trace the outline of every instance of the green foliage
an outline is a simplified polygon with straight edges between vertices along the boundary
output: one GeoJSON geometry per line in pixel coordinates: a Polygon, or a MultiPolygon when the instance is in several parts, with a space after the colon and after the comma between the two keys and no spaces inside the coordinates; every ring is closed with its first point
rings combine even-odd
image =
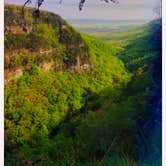
{"type": "MultiPolygon", "coordinates": [[[[84,108],[87,102],[87,109],[88,109],[90,103],[85,99],[90,90],[93,93],[98,93],[105,87],[112,87],[123,84],[124,85],[127,83],[130,77],[126,71],[122,62],[112,55],[109,56],[109,53],[103,53],[101,49],[98,55],[97,52],[94,48],[95,53],[93,56],[95,60],[97,58],[101,61],[94,61],[94,70],[88,72],[82,73],[76,73],[71,71],[63,72],[49,72],[43,73],[36,65],[32,65],[32,69],[28,72],[24,73],[22,77],[14,82],[8,83],[5,90],[5,100],[6,118],[5,123],[7,136],[5,141],[9,144],[19,145],[21,149],[25,146],[26,147],[32,146],[26,150],[29,152],[30,150],[33,155],[34,153],[34,148],[40,144],[45,144],[40,148],[44,148],[44,146],[50,150],[46,145],[47,143],[52,145],[52,142],[49,138],[50,132],[64,121],[66,117],[75,114],[79,113],[81,109],[85,109],[84,108]],[[105,62],[101,63],[102,59],[105,62]],[[115,72],[119,69],[118,73],[115,72]],[[10,94],[12,91],[12,95],[10,94]]],[[[66,155],[64,157],[64,152],[61,152],[63,157],[62,158],[60,164],[64,163],[65,164],[74,162],[75,156],[68,156],[68,151],[72,148],[76,147],[68,147],[65,151],[66,155]]],[[[36,62],[29,57],[28,61],[32,63],[36,62]]],[[[42,149],[37,152],[43,155],[42,149]]],[[[54,150],[55,154],[57,153],[56,151],[57,147],[54,150]]],[[[63,151],[63,148],[57,143],[59,147],[60,146],[63,151]]],[[[105,45],[102,43],[101,47],[105,45]]],[[[55,138],[59,140],[58,136],[55,138]]],[[[51,159],[54,160],[55,156],[51,159]]],[[[66,143],[62,142],[67,146],[66,143]]],[[[22,153],[24,154],[24,150],[22,153]]],[[[29,160],[33,160],[32,158],[29,160]]]]}
{"type": "MultiPolygon", "coordinates": [[[[142,162],[134,156],[139,152],[143,152],[137,156],[143,155],[145,141],[141,146],[137,141],[143,142],[144,138],[140,125],[143,125],[148,119],[154,108],[151,107],[150,98],[161,88],[154,89],[154,82],[160,83],[159,79],[154,71],[156,67],[155,59],[160,60],[158,49],[149,51],[152,45],[146,41],[144,37],[131,41],[124,46],[116,43],[102,41],[93,37],[78,34],[67,24],[57,16],[50,13],[42,12],[39,22],[30,33],[18,33],[6,32],[5,37],[6,46],[5,65],[5,69],[10,70],[19,68],[23,69],[23,75],[19,78],[11,80],[5,86],[5,153],[6,165],[31,165],[84,166],[94,166],[98,165],[103,166],[138,166],[142,162]],[[79,72],[74,71],[69,68],[62,70],[42,70],[39,64],[51,62],[68,66],[73,64],[73,62],[78,54],[82,62],[94,64],[90,70],[79,72]],[[52,49],[53,51],[49,54],[45,54],[39,53],[40,49],[52,49]],[[65,29],[59,33],[59,23],[65,24],[65,29]],[[21,41],[26,39],[26,42],[20,43],[21,41]],[[147,48],[143,47],[146,42],[147,48]],[[140,146],[140,151],[137,150],[138,146],[140,146]],[[133,71],[130,73],[126,70],[133,71]]],[[[149,146],[154,149],[153,145],[156,139],[160,139],[156,134],[161,132],[156,128],[154,136],[154,140],[149,141],[149,146]]],[[[154,33],[145,33],[146,39],[151,39],[154,33]]],[[[7,9],[7,13],[12,13],[10,5],[7,9]]],[[[9,19],[7,19],[7,24],[15,24],[9,19]]],[[[145,159],[142,164],[150,164],[145,159]]],[[[160,160],[156,160],[155,162],[160,164],[160,160]]],[[[156,71],[160,71],[158,67],[156,71]]]]}
{"type": "Polygon", "coordinates": [[[155,22],[159,22],[157,20],[152,23],[148,23],[150,24],[145,27],[147,28],[143,28],[143,35],[137,36],[137,38],[131,40],[125,47],[124,51],[119,54],[118,57],[124,61],[126,68],[133,72],[137,70],[139,67],[153,63],[156,57],[160,54],[161,50],[161,38],[160,23],[158,23],[155,25],[155,22]],[[155,26],[157,26],[153,28],[154,24],[155,26]]]}
{"type": "MultiPolygon", "coordinates": [[[[64,68],[76,65],[76,59],[79,55],[81,59],[81,63],[90,63],[90,59],[89,48],[82,38],[80,34],[74,30],[71,26],[60,17],[52,13],[47,12],[43,11],[40,12],[40,18],[36,19],[33,15],[34,10],[30,8],[26,8],[25,13],[27,13],[25,17],[26,17],[26,28],[28,29],[28,33],[23,31],[23,25],[25,21],[21,16],[21,10],[22,10],[20,6],[5,5],[5,50],[11,53],[15,52],[16,50],[20,50],[24,49],[28,50],[28,54],[24,52],[26,54],[22,58],[26,58],[30,52],[35,54],[34,61],[40,63],[44,60],[51,61],[55,63],[61,61],[61,63],[64,68]],[[44,55],[41,55],[40,52],[45,52],[44,55]],[[47,52],[49,52],[49,57],[47,53],[47,52]],[[11,16],[12,13],[12,18],[11,16]]],[[[16,67],[21,67],[16,61],[14,65],[16,67]]],[[[12,68],[10,62],[6,65],[10,68],[12,68]]],[[[25,64],[20,64],[25,68],[25,64]]],[[[29,65],[32,66],[33,64],[29,65]]]]}
{"type": "Polygon", "coordinates": [[[28,43],[29,43],[28,36],[26,33],[18,34],[14,34],[10,32],[6,32],[5,35],[5,48],[8,49],[16,49],[14,48],[20,49],[18,48],[23,48],[27,47],[28,43]]]}

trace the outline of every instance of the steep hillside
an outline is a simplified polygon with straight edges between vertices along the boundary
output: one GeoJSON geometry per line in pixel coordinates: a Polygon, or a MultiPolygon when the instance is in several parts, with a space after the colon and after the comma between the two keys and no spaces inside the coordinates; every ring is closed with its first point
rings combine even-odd
{"type": "Polygon", "coordinates": [[[118,57],[123,60],[127,68],[132,72],[136,70],[141,66],[145,65],[146,64],[152,64],[150,63],[154,62],[155,58],[161,55],[161,20],[155,20],[143,27],[139,27],[141,28],[141,34],[143,35],[138,34],[134,39],[134,36],[132,36],[132,40],[127,43],[129,44],[126,44],[124,51],[119,54],[118,57]]]}
{"type": "Polygon", "coordinates": [[[7,5],[5,7],[5,75],[6,79],[5,90],[5,157],[6,165],[67,165],[76,165],[77,162],[75,150],[78,149],[80,156],[78,165],[84,164],[84,160],[89,151],[82,157],[84,144],[77,142],[82,140],[73,138],[78,135],[76,128],[80,125],[83,118],[92,108],[96,107],[96,100],[104,88],[110,88],[113,93],[111,98],[114,102],[113,94],[118,95],[130,79],[131,75],[126,70],[122,61],[118,59],[115,55],[121,51],[121,49],[112,45],[87,36],[82,36],[57,15],[47,12],[42,11],[39,20],[34,20],[32,16],[33,9],[29,8],[26,9],[26,33],[22,28],[21,8],[19,6],[7,5]]]}
{"type": "Polygon", "coordinates": [[[79,71],[84,70],[91,68],[91,61],[88,46],[82,38],[80,34],[73,29],[68,23],[59,16],[49,12],[41,11],[39,18],[34,16],[34,9],[30,8],[26,8],[25,13],[25,21],[23,18],[22,13],[22,9],[20,6],[10,5],[5,5],[5,74],[6,82],[9,82],[11,79],[20,77],[24,72],[32,69],[34,65],[35,65],[44,70],[64,70],[71,69],[79,71]]]}

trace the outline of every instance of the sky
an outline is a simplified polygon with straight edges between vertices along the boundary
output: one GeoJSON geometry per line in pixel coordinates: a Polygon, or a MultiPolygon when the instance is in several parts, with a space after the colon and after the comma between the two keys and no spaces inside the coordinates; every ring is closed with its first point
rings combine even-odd
{"type": "MultiPolygon", "coordinates": [[[[151,20],[157,17],[155,10],[158,5],[159,1],[160,0],[118,0],[119,2],[118,4],[110,3],[104,3],[104,2],[100,0],[86,0],[82,11],[79,11],[78,6],[80,0],[63,0],[61,4],[58,2],[61,0],[45,0],[41,8],[41,9],[51,11],[61,16],[66,19],[103,19],[124,20],[138,20],[142,19],[151,20]]],[[[5,3],[8,3],[23,4],[25,0],[5,0],[5,3]]],[[[32,0],[32,4],[28,6],[35,6],[35,1],[37,0],[32,0]]]]}

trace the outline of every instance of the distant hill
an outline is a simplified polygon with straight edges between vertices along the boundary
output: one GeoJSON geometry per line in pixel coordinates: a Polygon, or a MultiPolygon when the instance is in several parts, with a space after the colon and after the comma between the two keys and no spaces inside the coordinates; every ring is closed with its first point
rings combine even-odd
{"type": "Polygon", "coordinates": [[[108,40],[114,40],[118,39],[118,40],[123,38],[125,41],[127,37],[129,39],[132,34],[133,36],[139,34],[139,35],[141,34],[140,32],[143,26],[147,26],[145,25],[150,21],[148,20],[105,20],[85,19],[69,19],[68,22],[70,22],[71,25],[80,32],[83,33],[91,35],[101,39],[108,40]],[[129,33],[125,33],[125,31],[127,32],[129,33]]]}
{"type": "Polygon", "coordinates": [[[139,24],[144,24],[149,22],[150,21],[145,19],[141,20],[115,20],[111,19],[113,20],[103,19],[68,19],[66,20],[72,24],[101,24],[106,25],[110,24],[108,25],[115,24],[131,24],[129,25],[136,24],[134,25],[139,24]]]}

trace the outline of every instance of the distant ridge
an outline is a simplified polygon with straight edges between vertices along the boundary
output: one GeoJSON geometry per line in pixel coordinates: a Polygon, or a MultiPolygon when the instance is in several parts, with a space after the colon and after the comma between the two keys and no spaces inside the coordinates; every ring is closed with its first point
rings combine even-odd
{"type": "Polygon", "coordinates": [[[98,23],[102,24],[100,23],[105,24],[116,24],[114,23],[118,24],[116,23],[121,24],[144,24],[149,22],[152,21],[147,19],[135,20],[117,20],[109,19],[111,20],[105,19],[68,19],[66,20],[72,24],[73,23],[86,24],[84,23],[94,24],[98,24],[98,23]]]}

